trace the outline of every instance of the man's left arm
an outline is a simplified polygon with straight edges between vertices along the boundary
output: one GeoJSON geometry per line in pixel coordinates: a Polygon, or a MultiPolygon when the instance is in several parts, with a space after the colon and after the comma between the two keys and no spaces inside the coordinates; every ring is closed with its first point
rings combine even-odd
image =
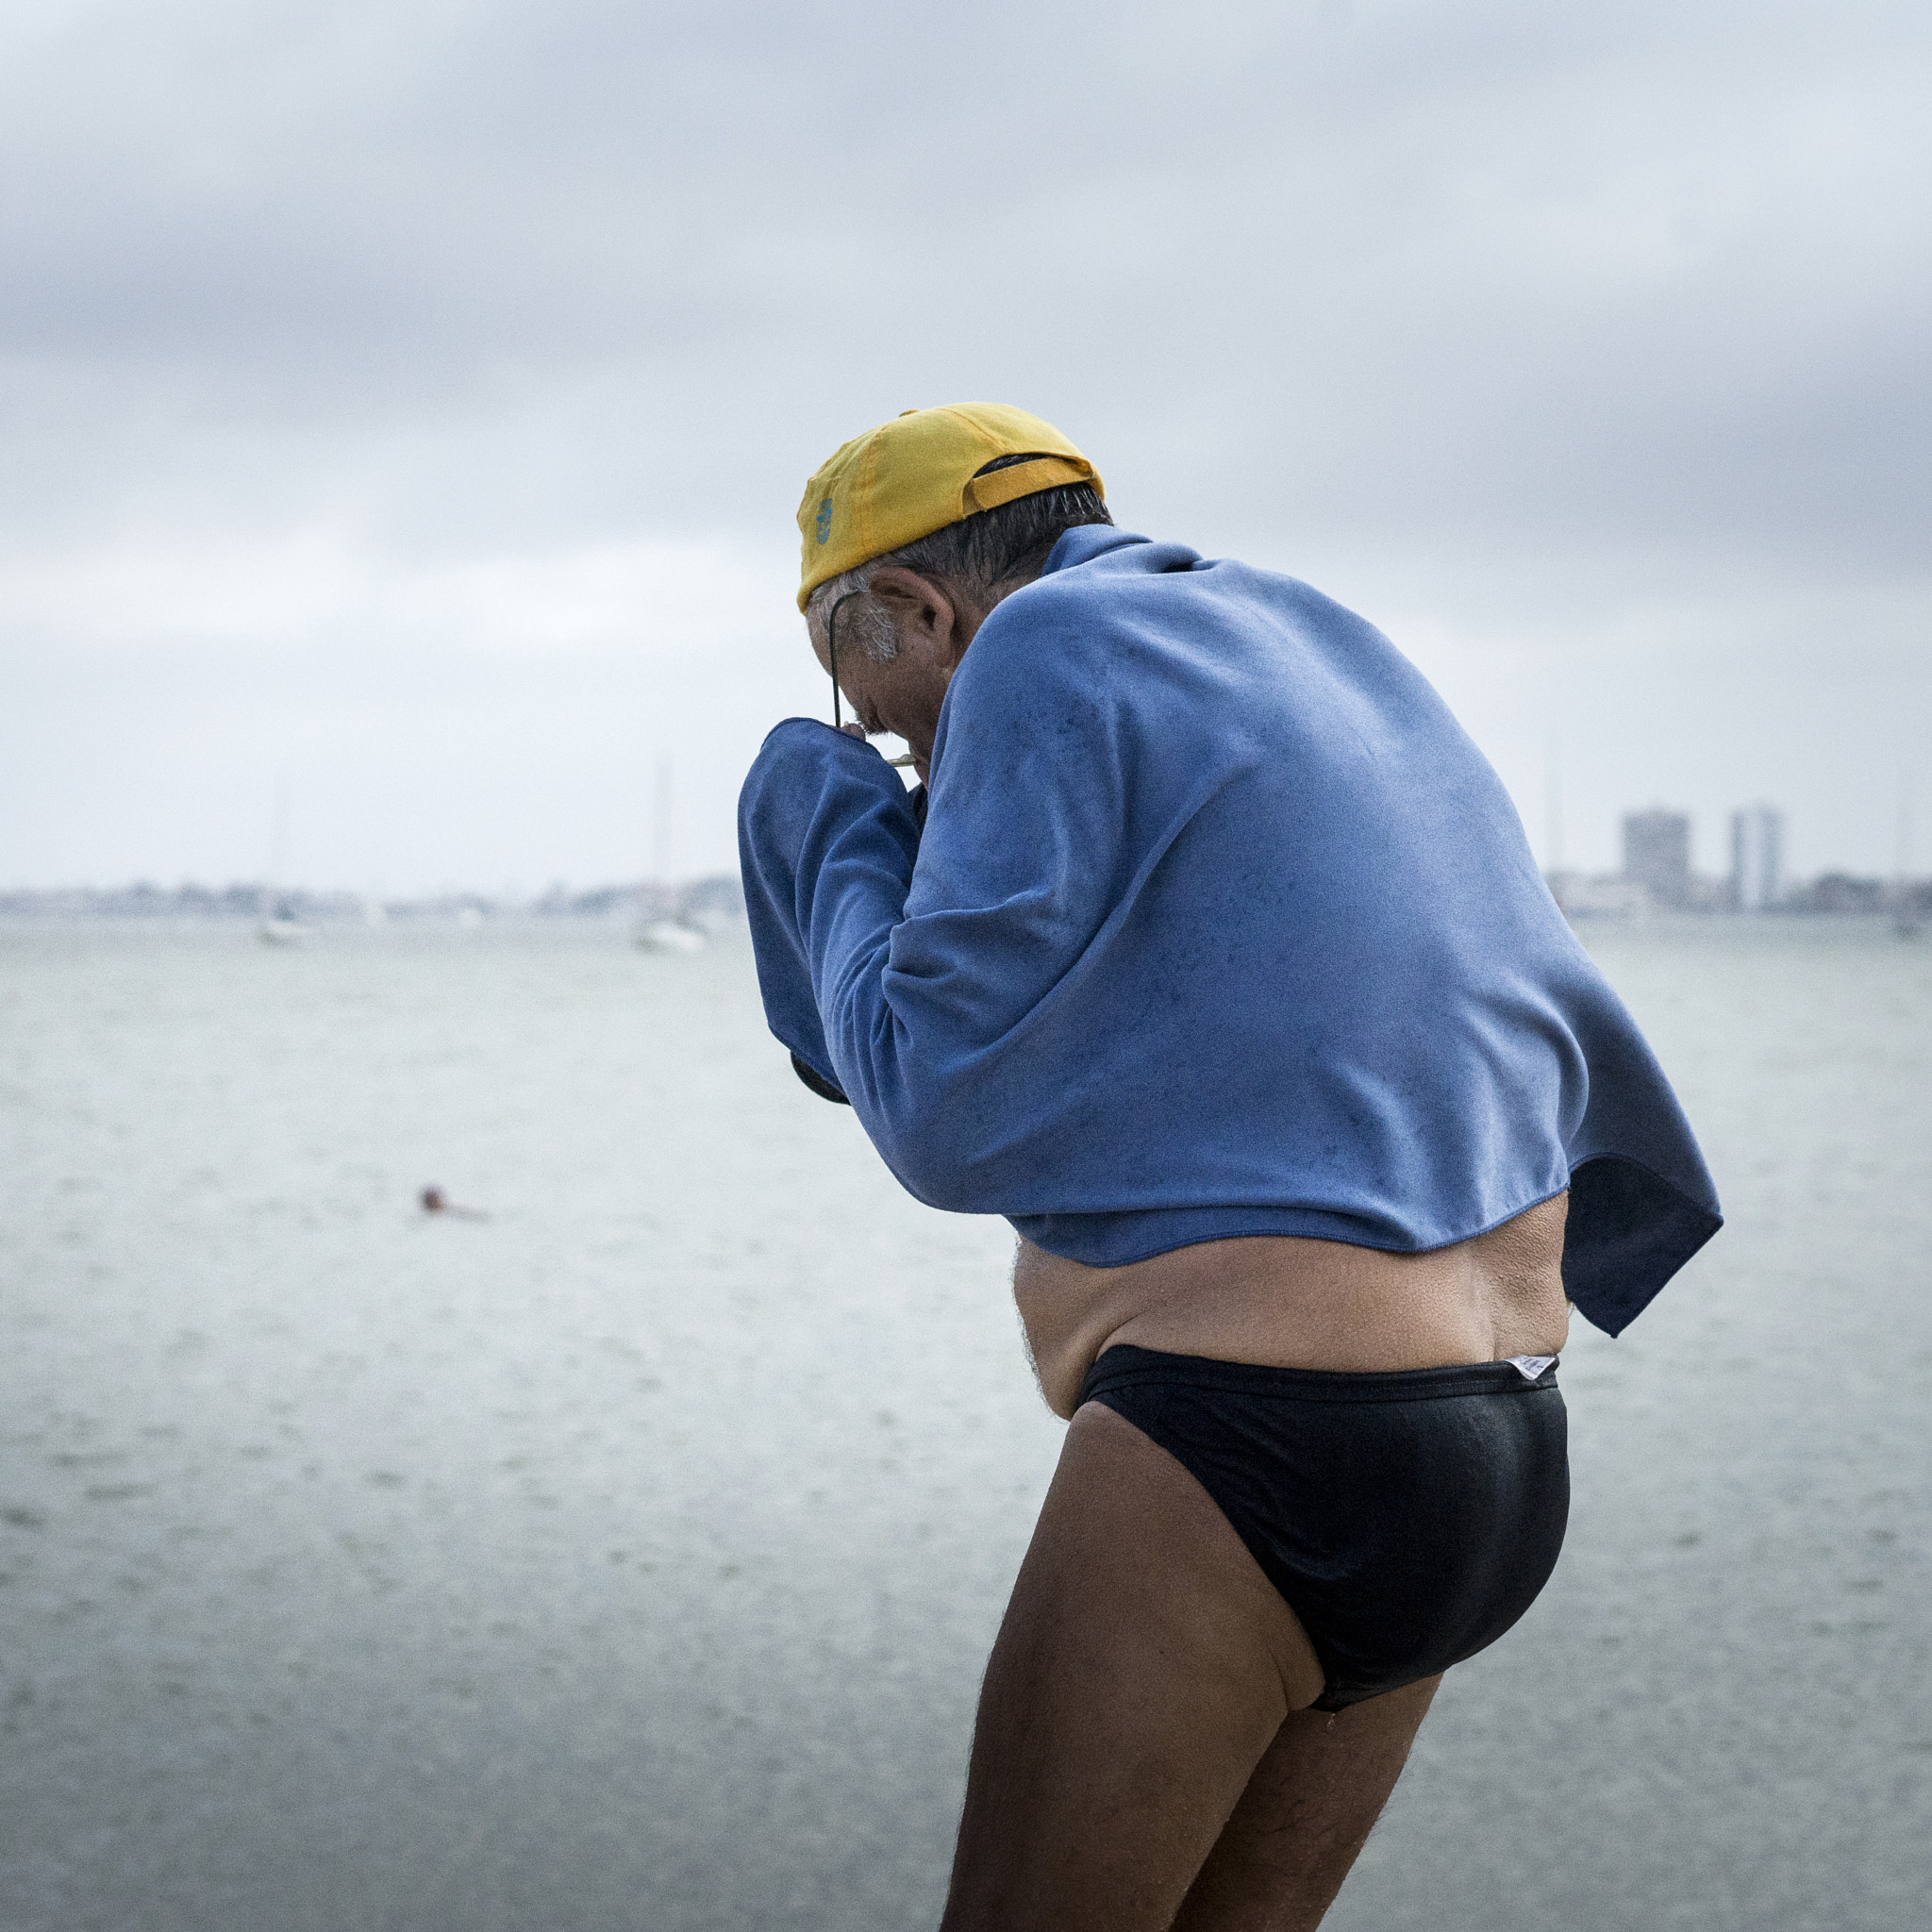
{"type": "Polygon", "coordinates": [[[773,1032],[814,1073],[848,1098],[881,1156],[918,1198],[961,1211],[1008,1211],[1041,1182],[1036,1141],[1058,1105],[1052,1075],[1020,1042],[1133,883],[1123,851],[1122,757],[1118,714],[1097,693],[1086,653],[1003,636],[989,626],[957,678],[935,749],[931,816],[924,834],[899,778],[872,747],[811,720],[787,721],[768,737],[741,796],[741,851],[760,982],[773,1032]]]}

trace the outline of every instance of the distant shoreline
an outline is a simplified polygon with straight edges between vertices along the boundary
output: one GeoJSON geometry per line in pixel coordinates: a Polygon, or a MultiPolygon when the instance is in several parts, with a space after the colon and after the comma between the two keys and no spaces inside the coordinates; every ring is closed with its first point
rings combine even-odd
{"type": "Polygon", "coordinates": [[[315,891],[244,881],[215,889],[190,883],[168,889],[142,882],[117,888],[75,887],[0,891],[0,921],[18,923],[99,922],[194,924],[252,923],[270,917],[309,924],[375,926],[395,924],[681,919],[695,922],[743,917],[742,890],[735,874],[718,874],[682,882],[644,880],[574,891],[559,885],[534,898],[514,899],[462,890],[420,896],[315,891]]]}
{"type": "MultiPolygon", "coordinates": [[[[537,897],[514,898],[461,890],[414,896],[274,887],[258,882],[238,882],[218,889],[189,883],[167,889],[145,882],[113,888],[70,887],[0,891],[0,922],[14,924],[101,923],[242,924],[275,918],[316,926],[508,923],[569,920],[597,922],[675,920],[699,924],[744,917],[741,883],[735,874],[713,874],[683,882],[646,880],[606,884],[578,891],[558,884],[537,897]]],[[[1654,921],[1704,922],[1902,918],[1932,926],[1932,879],[1885,880],[1832,872],[1792,887],[1775,906],[1741,912],[1727,904],[1712,880],[1690,905],[1659,905],[1621,875],[1557,874],[1549,882],[1571,922],[1592,925],[1654,921]]]]}

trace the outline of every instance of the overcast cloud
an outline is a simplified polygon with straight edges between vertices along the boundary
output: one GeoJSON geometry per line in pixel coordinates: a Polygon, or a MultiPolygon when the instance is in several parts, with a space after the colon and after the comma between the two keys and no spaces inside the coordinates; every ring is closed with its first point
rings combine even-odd
{"type": "MultiPolygon", "coordinates": [[[[1617,813],[1657,799],[1696,810],[1701,863],[1719,869],[1723,811],[1759,796],[1788,807],[1797,864],[1891,868],[1902,793],[1932,726],[1932,24],[1922,6],[1464,5],[895,8],[230,4],[43,4],[0,24],[0,883],[258,875],[278,783],[292,800],[290,872],[307,883],[401,890],[636,876],[647,867],[654,764],[675,758],[677,871],[728,867],[736,784],[769,723],[826,701],[791,601],[799,489],[836,442],[903,408],[978,396],[1014,400],[1054,420],[1095,458],[1124,525],[1295,572],[1364,611],[1424,665],[1492,756],[1546,849],[1548,768],[1560,762],[1566,858],[1613,864],[1617,813]]],[[[1917,859],[1932,870],[1932,794],[1917,859]]]]}

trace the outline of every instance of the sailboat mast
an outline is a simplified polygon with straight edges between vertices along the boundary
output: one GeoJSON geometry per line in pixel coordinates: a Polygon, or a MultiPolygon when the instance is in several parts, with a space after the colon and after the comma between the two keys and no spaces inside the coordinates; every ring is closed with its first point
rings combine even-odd
{"type": "Polygon", "coordinates": [[[673,761],[670,754],[662,753],[657,760],[654,808],[653,846],[653,877],[660,888],[668,889],[671,879],[673,858],[673,761]]]}

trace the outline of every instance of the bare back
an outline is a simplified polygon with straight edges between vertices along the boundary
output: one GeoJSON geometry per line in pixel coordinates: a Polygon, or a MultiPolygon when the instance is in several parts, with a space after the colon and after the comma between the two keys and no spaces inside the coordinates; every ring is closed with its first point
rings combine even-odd
{"type": "Polygon", "coordinates": [[[1057,1257],[1022,1240],[1013,1270],[1014,1293],[1043,1394],[1057,1415],[1072,1416],[1087,1369],[1113,1342],[1259,1365],[1359,1372],[1431,1367],[1559,1352],[1567,1337],[1568,1308],[1559,1273],[1568,1197],[1558,1196],[1471,1241],[1421,1255],[1403,1255],[1303,1237],[1256,1237],[1198,1243],[1121,1268],[1092,1268],[1057,1257]]]}

